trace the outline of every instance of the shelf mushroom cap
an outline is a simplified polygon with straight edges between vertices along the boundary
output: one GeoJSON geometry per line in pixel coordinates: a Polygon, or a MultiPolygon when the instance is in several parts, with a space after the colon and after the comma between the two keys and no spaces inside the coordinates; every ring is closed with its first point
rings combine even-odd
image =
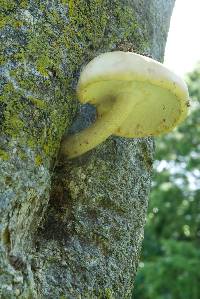
{"type": "MultiPolygon", "coordinates": [[[[175,127],[187,117],[189,96],[187,87],[184,81],[170,70],[160,63],[154,60],[144,56],[130,52],[117,51],[105,53],[95,58],[86,66],[82,72],[78,83],[77,90],[78,97],[81,103],[89,103],[95,105],[97,109],[97,114],[102,117],[111,110],[115,104],[115,99],[122,93],[132,94],[129,101],[134,101],[134,107],[126,118],[112,134],[127,137],[135,137],[154,136],[171,131],[175,127]]],[[[116,118],[124,111],[118,111],[116,118]]]]}

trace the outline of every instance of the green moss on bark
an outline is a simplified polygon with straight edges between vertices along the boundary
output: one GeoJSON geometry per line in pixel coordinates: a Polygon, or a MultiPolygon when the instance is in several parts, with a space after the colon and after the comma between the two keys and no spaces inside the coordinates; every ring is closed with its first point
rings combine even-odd
{"type": "Polygon", "coordinates": [[[5,160],[5,161],[9,159],[9,154],[5,151],[1,149],[0,150],[0,159],[5,160]]]}
{"type": "Polygon", "coordinates": [[[1,30],[9,37],[1,44],[2,56],[2,64],[7,70],[4,79],[3,95],[0,100],[5,104],[3,115],[4,120],[2,128],[2,132],[11,138],[17,139],[20,144],[44,151],[44,155],[53,156],[58,149],[61,137],[70,121],[69,111],[73,112],[75,108],[74,93],[74,81],[77,81],[77,74],[80,70],[81,66],[94,57],[98,51],[103,52],[116,49],[122,45],[124,46],[134,40],[134,49],[139,52],[143,51],[144,45],[143,38],[139,32],[133,9],[129,6],[120,4],[117,0],[112,2],[104,0],[92,0],[89,5],[85,0],[71,1],[62,1],[58,6],[44,2],[20,1],[19,5],[14,1],[1,1],[2,18],[0,24],[1,30]],[[112,8],[112,17],[110,12],[112,8]]]}

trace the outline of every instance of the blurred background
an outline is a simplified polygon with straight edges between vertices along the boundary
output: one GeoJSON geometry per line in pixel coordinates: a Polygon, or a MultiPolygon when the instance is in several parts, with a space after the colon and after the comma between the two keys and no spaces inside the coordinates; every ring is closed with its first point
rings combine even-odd
{"type": "Polygon", "coordinates": [[[170,134],[156,139],[156,149],[153,180],[144,241],[133,297],[135,299],[200,299],[200,61],[200,16],[200,0],[176,0],[176,4],[173,12],[165,55],[165,65],[181,76],[184,77],[188,85],[191,101],[190,114],[185,122],[170,134]]]}

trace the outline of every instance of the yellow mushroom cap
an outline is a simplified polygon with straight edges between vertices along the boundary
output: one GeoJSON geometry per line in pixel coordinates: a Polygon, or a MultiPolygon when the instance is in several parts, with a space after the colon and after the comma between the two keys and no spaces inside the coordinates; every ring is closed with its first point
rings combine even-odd
{"type": "MultiPolygon", "coordinates": [[[[103,54],[93,59],[85,68],[81,73],[77,88],[78,97],[81,103],[90,103],[95,105],[97,109],[97,113],[101,116],[111,110],[115,100],[121,93],[131,93],[130,100],[135,102],[134,108],[126,119],[113,134],[126,137],[134,137],[153,136],[170,131],[187,117],[189,96],[187,87],[184,81],[160,63],[154,60],[144,56],[130,52],[126,52],[117,51],[103,54]],[[137,95],[135,98],[134,93],[137,95]]],[[[119,114],[124,112],[119,110],[119,114]]]]}

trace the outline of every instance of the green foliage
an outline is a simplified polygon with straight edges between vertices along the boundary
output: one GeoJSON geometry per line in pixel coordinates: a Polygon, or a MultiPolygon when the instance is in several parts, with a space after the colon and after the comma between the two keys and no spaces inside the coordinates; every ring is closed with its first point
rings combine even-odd
{"type": "Polygon", "coordinates": [[[200,275],[199,268],[200,252],[191,242],[183,241],[172,240],[161,240],[162,250],[157,256],[157,257],[151,260],[149,258],[146,264],[140,271],[137,282],[138,284],[136,298],[149,299],[149,298],[164,299],[186,299],[190,298],[195,299],[199,299],[199,287],[200,275]]]}
{"type": "Polygon", "coordinates": [[[187,76],[187,81],[191,98],[191,111],[189,116],[185,122],[177,129],[172,133],[158,139],[155,165],[156,171],[154,178],[147,221],[142,257],[137,277],[134,293],[134,299],[200,299],[200,253],[199,249],[200,243],[200,152],[200,142],[199,142],[200,130],[200,63],[195,70],[187,76]]]}

